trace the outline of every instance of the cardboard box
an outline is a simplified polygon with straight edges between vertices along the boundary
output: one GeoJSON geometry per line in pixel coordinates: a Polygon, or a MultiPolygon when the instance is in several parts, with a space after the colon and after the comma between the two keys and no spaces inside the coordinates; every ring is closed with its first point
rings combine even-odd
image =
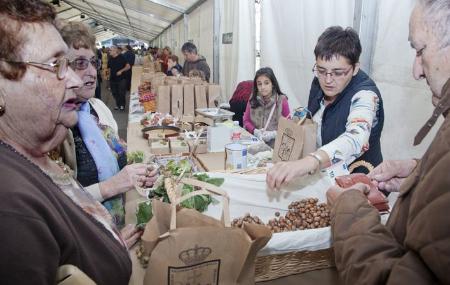
{"type": "Polygon", "coordinates": [[[169,140],[170,148],[170,153],[174,154],[183,153],[188,153],[189,151],[189,147],[187,143],[183,140],[175,139],[171,139],[169,140]]]}
{"type": "Polygon", "coordinates": [[[170,146],[168,141],[163,139],[158,139],[160,140],[149,140],[151,154],[169,154],[170,152],[170,146]]]}

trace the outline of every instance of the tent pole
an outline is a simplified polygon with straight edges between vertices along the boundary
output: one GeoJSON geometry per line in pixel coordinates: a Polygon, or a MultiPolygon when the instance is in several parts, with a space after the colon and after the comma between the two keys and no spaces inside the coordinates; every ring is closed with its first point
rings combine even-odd
{"type": "Polygon", "coordinates": [[[358,32],[360,39],[362,47],[362,53],[360,59],[361,67],[367,74],[371,75],[372,71],[373,63],[373,59],[377,34],[378,8],[378,1],[355,0],[355,4],[353,24],[353,28],[358,32]]]}

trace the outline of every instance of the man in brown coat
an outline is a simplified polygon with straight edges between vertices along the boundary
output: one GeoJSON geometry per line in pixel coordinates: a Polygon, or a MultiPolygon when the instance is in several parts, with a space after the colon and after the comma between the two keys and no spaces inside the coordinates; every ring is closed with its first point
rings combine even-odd
{"type": "Polygon", "coordinates": [[[450,116],[447,116],[450,106],[450,0],[419,0],[411,15],[409,40],[416,53],[413,69],[415,79],[425,78],[433,94],[432,101],[436,108],[432,116],[416,136],[415,144],[419,143],[431,128],[441,114],[445,117],[444,121],[430,146],[420,161],[387,161],[378,166],[370,175],[378,184],[378,188],[390,191],[401,191],[398,200],[392,211],[386,226],[382,225],[377,210],[367,202],[365,186],[359,184],[349,189],[332,188],[327,192],[329,203],[333,206],[332,215],[332,228],[336,265],[340,276],[345,284],[450,284],[450,124],[450,116]]]}

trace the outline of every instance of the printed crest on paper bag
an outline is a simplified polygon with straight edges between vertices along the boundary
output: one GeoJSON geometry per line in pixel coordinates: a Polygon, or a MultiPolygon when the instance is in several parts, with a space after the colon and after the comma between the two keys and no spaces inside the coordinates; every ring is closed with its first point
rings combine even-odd
{"type": "Polygon", "coordinates": [[[219,281],[220,260],[203,261],[212,253],[212,249],[208,247],[200,247],[196,244],[195,247],[179,252],[179,259],[188,266],[178,267],[173,267],[169,266],[168,275],[168,284],[173,285],[202,284],[209,285],[217,285],[219,281]]]}
{"type": "Polygon", "coordinates": [[[295,140],[293,136],[293,130],[290,128],[286,128],[283,133],[280,145],[278,152],[278,155],[282,161],[288,161],[291,155],[294,146],[295,140]]]}

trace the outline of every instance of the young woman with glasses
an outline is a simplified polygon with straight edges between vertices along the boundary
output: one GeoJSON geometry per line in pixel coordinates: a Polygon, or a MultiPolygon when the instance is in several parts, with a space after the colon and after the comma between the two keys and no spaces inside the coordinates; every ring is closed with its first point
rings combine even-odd
{"type": "MultiPolygon", "coordinates": [[[[316,60],[313,70],[315,77],[311,86],[308,104],[308,110],[312,113],[312,118],[318,125],[317,142],[318,150],[302,159],[297,161],[277,163],[268,173],[267,181],[270,188],[277,189],[284,183],[291,181],[294,177],[301,176],[338,163],[343,163],[345,167],[358,161],[365,161],[376,167],[383,160],[381,151],[380,138],[384,120],[384,113],[381,95],[376,85],[359,66],[359,58],[362,49],[358,35],[353,29],[335,26],[327,29],[319,38],[314,51],[316,60]]],[[[354,172],[368,172],[364,167],[356,167],[354,172]]]]}

